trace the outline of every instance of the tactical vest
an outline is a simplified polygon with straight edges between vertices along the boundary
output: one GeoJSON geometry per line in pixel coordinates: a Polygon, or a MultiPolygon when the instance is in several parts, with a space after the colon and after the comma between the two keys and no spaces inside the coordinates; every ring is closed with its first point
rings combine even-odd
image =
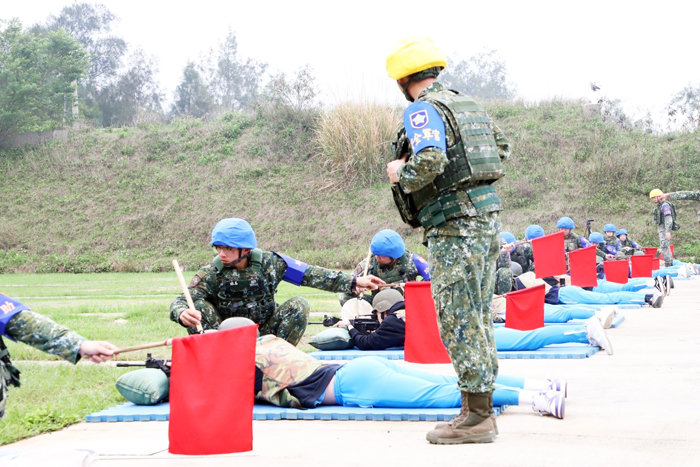
{"type": "Polygon", "coordinates": [[[661,210],[664,204],[668,204],[671,209],[671,215],[673,222],[671,231],[676,231],[680,230],[680,225],[676,221],[676,209],[675,204],[671,203],[667,201],[657,204],[653,212],[654,221],[656,225],[660,225],[661,226],[665,225],[664,215],[662,214],[661,210]]]}
{"type": "Polygon", "coordinates": [[[567,252],[570,252],[579,249],[580,245],[579,240],[579,236],[574,234],[572,231],[569,235],[565,236],[564,241],[565,239],[565,248],[567,252]]]}
{"type": "Polygon", "coordinates": [[[408,274],[410,267],[411,258],[410,254],[404,254],[402,257],[398,258],[395,264],[390,268],[383,268],[378,264],[375,256],[372,257],[369,270],[369,274],[375,275],[383,280],[387,283],[395,283],[404,282],[409,279],[408,274]]]}
{"type": "Polygon", "coordinates": [[[521,266],[523,272],[527,272],[529,267],[529,262],[524,253],[524,249],[523,245],[518,245],[510,254],[511,261],[515,262],[521,266]]]}
{"type": "Polygon", "coordinates": [[[268,283],[262,271],[262,250],[254,248],[251,252],[249,267],[239,270],[232,268],[225,268],[218,256],[212,261],[217,270],[218,292],[217,296],[218,302],[217,308],[222,320],[232,317],[240,316],[248,318],[258,323],[266,323],[274,313],[276,306],[274,299],[274,292],[268,283]]]}
{"type": "Polygon", "coordinates": [[[256,344],[255,365],[263,374],[262,387],[255,398],[269,402],[277,406],[302,408],[300,401],[291,394],[286,388],[291,385],[305,380],[321,367],[323,363],[298,349],[284,340],[272,335],[260,337],[256,344]]]}
{"type": "Polygon", "coordinates": [[[6,347],[2,337],[0,337],[0,420],[4,415],[8,394],[9,385],[20,387],[20,372],[11,362],[8,349],[6,347]]]}
{"type": "MultiPolygon", "coordinates": [[[[419,190],[408,194],[404,193],[399,184],[393,184],[392,191],[395,202],[403,221],[415,228],[421,226],[427,229],[444,225],[447,220],[463,216],[455,191],[462,190],[467,193],[477,211],[485,213],[503,209],[502,205],[491,184],[505,175],[505,171],[491,125],[491,120],[483,109],[472,99],[454,91],[428,92],[423,100],[440,109],[446,117],[445,126],[450,127],[455,137],[454,145],[448,147],[446,152],[448,161],[442,173],[438,174],[432,182],[419,190]]],[[[394,147],[395,158],[399,159],[411,149],[405,130],[401,125],[394,147]]]]}

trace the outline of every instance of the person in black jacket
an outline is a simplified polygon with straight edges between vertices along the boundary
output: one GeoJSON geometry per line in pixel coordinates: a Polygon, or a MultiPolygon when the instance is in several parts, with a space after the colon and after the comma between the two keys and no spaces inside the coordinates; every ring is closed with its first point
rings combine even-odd
{"type": "Polygon", "coordinates": [[[349,332],[355,346],[362,350],[384,350],[393,347],[403,347],[405,336],[405,304],[403,295],[398,291],[394,289],[385,289],[377,294],[372,301],[373,310],[377,312],[377,317],[380,323],[379,327],[374,332],[367,334],[363,334],[353,327],[349,321],[341,321],[336,325],[339,327],[345,327],[349,332]]]}

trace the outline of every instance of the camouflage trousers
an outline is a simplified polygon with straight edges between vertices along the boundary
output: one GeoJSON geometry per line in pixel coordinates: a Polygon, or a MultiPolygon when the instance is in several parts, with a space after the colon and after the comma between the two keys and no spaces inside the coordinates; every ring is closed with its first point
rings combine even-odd
{"type": "Polygon", "coordinates": [[[670,240],[665,239],[665,230],[663,230],[659,232],[660,247],[659,250],[662,255],[663,255],[664,261],[665,266],[673,266],[673,256],[670,247],[670,240]]]}
{"type": "Polygon", "coordinates": [[[431,287],[438,317],[438,322],[442,339],[450,356],[457,375],[460,389],[471,394],[493,391],[498,369],[497,355],[492,318],[490,310],[496,275],[496,261],[500,252],[499,235],[500,225],[497,212],[469,218],[467,230],[463,236],[441,236],[428,238],[428,258],[431,269],[431,287]]]}
{"type": "MultiPolygon", "coordinates": [[[[265,323],[258,323],[260,336],[265,335],[272,334],[296,346],[302,338],[307,326],[310,309],[308,301],[300,297],[293,297],[277,307],[271,317],[265,323]]],[[[221,316],[213,305],[209,302],[205,300],[196,300],[194,303],[196,309],[202,312],[202,326],[204,330],[211,329],[217,329],[222,320],[221,316]]],[[[193,334],[197,332],[195,328],[188,327],[187,329],[189,334],[193,334]]],[[[241,316],[248,317],[242,314],[241,316]]]]}
{"type": "Polygon", "coordinates": [[[513,286],[514,276],[511,268],[499,268],[496,272],[496,278],[495,285],[494,294],[498,295],[502,295],[507,293],[511,291],[513,286]]]}

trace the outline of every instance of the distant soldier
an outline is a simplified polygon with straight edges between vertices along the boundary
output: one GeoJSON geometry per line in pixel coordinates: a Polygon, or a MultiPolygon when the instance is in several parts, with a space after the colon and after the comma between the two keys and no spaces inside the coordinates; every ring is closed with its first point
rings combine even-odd
{"type": "MultiPolygon", "coordinates": [[[[496,280],[494,290],[494,295],[502,295],[511,291],[514,283],[513,263],[511,260],[511,251],[515,249],[516,240],[512,233],[508,232],[500,232],[501,239],[500,244],[501,247],[496,266],[496,280]]],[[[515,263],[519,270],[519,264],[515,263]]]]}
{"type": "Polygon", "coordinates": [[[643,255],[643,249],[640,245],[629,238],[627,230],[623,229],[618,229],[615,234],[618,239],[618,242],[616,246],[617,250],[616,259],[628,259],[634,255],[643,255]]]}
{"type": "Polygon", "coordinates": [[[675,206],[667,201],[664,200],[663,193],[660,189],[654,189],[649,193],[649,197],[656,203],[653,213],[653,219],[654,223],[657,227],[660,243],[660,251],[664,258],[665,266],[673,266],[673,257],[670,248],[671,232],[680,228],[675,221],[675,206]]]}
{"type": "MultiPolygon", "coordinates": [[[[680,191],[678,192],[674,192],[663,194],[661,195],[663,200],[700,200],[700,191],[680,191]]],[[[698,211],[698,222],[700,222],[700,211],[698,211]]]]}
{"type": "MultiPolygon", "coordinates": [[[[411,252],[405,248],[405,244],[401,236],[396,231],[385,229],[378,232],[371,240],[370,249],[373,256],[369,260],[368,273],[381,279],[388,284],[398,283],[417,280],[420,276],[423,280],[430,280],[429,267],[427,261],[417,254],[411,252]]],[[[366,258],[356,266],[354,273],[357,277],[363,275],[367,262],[366,258]]],[[[361,298],[371,304],[379,290],[372,290],[371,295],[362,293],[361,298]]],[[[339,295],[341,307],[348,299],[357,298],[354,294],[344,293],[339,295]]]]}
{"type": "MultiPolygon", "coordinates": [[[[4,294],[0,293],[0,335],[24,343],[44,352],[58,356],[74,364],[82,358],[86,358],[95,363],[100,363],[111,359],[114,351],[117,347],[108,342],[100,341],[90,341],[71,330],[54,322],[49,318],[34,312],[30,311],[28,307],[4,294]]],[[[7,349],[4,342],[0,337],[0,371],[3,375],[0,379],[1,388],[0,393],[0,418],[4,415],[9,385],[20,387],[20,372],[12,363],[7,349]]]]}
{"type": "Polygon", "coordinates": [[[603,228],[605,244],[603,248],[605,253],[613,256],[617,254],[617,246],[618,240],[614,233],[618,230],[614,224],[606,224],[603,228]]]}
{"type": "Polygon", "coordinates": [[[238,316],[248,318],[259,325],[261,334],[273,334],[295,345],[300,341],[307,325],[310,306],[306,300],[300,297],[293,297],[279,306],[275,301],[275,293],[279,284],[283,280],[298,286],[307,286],[331,292],[358,293],[374,289],[385,282],[373,276],[361,277],[310,265],[273,251],[263,251],[257,248],[257,240],[249,223],[242,219],[228,218],[220,221],[213,229],[211,244],[218,253],[211,264],[200,269],[189,283],[189,290],[196,309],[189,309],[183,293],[171,304],[170,318],[188,329],[189,334],[197,333],[196,326],[201,323],[204,330],[215,329],[225,319],[238,316]]]}
{"type": "Polygon", "coordinates": [[[572,251],[590,246],[584,236],[580,236],[573,232],[575,224],[572,218],[567,217],[563,217],[558,220],[557,225],[557,230],[564,232],[565,249],[567,254],[572,251]]]}
{"type": "MultiPolygon", "coordinates": [[[[524,244],[517,245],[511,253],[511,260],[518,263],[522,268],[522,273],[534,272],[534,256],[531,243],[522,243],[524,244]]],[[[525,232],[525,237],[527,242],[545,235],[544,230],[540,225],[529,225],[525,232]]]]}

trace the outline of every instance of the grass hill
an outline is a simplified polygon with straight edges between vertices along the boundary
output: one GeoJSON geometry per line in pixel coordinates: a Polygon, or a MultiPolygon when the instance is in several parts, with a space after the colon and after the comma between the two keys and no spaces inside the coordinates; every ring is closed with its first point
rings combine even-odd
{"type": "MultiPolygon", "coordinates": [[[[376,126],[360,104],[341,127],[355,131],[330,136],[323,122],[333,121],[333,110],[324,113],[262,112],[250,116],[230,112],[210,121],[179,119],[168,124],[144,122],[128,129],[76,129],[65,142],[55,142],[38,148],[0,152],[0,272],[58,272],[143,271],[168,270],[173,257],[192,270],[209,261],[214,254],[208,243],[211,228],[221,217],[243,217],[253,225],[261,248],[278,250],[311,263],[332,267],[350,268],[366,255],[370,237],[382,228],[393,228],[406,237],[409,248],[422,253],[421,234],[403,225],[396,211],[382,169],[389,157],[392,131],[386,122],[374,139],[362,143],[372,156],[355,165],[347,163],[362,156],[346,144],[332,160],[328,146],[319,146],[316,141],[358,142],[358,129],[376,126]]],[[[649,190],[658,187],[665,191],[700,189],[700,140],[698,132],[655,135],[621,129],[600,119],[584,120],[581,101],[554,100],[532,105],[521,101],[492,103],[486,108],[510,139],[515,150],[507,163],[508,176],[496,184],[507,210],[503,214],[503,228],[521,237],[527,224],[540,223],[549,233],[563,214],[574,218],[581,233],[586,219],[594,219],[596,231],[609,221],[630,231],[630,237],[647,246],[658,246],[655,229],[650,222],[649,190]]],[[[673,241],[677,256],[700,261],[700,225],[696,216],[697,202],[678,202],[680,229],[673,241]]],[[[383,109],[386,114],[397,116],[397,109],[383,109]]]]}

